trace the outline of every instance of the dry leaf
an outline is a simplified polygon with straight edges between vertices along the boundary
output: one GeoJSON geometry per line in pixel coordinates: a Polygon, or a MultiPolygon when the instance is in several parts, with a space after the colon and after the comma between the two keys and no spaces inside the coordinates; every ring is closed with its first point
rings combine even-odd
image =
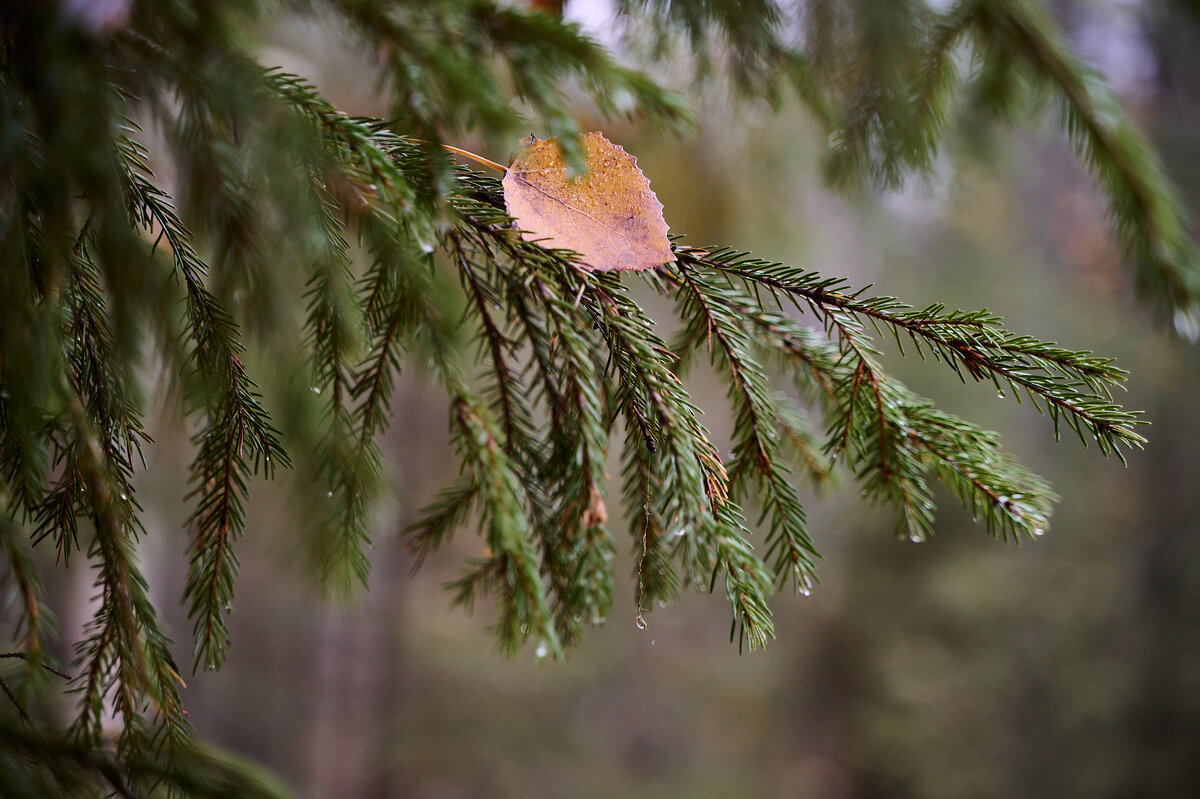
{"type": "Polygon", "coordinates": [[[516,156],[503,178],[506,207],[527,241],[539,241],[546,246],[573,250],[581,254],[586,265],[600,271],[651,269],[674,259],[667,236],[668,228],[661,213],[663,208],[636,163],[636,159],[596,131],[580,137],[589,168],[586,177],[568,178],[567,168],[555,139],[533,141],[516,156]]]}

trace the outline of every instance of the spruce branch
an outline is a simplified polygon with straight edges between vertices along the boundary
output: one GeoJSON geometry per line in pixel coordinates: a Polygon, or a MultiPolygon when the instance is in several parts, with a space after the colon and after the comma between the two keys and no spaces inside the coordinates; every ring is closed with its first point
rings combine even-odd
{"type": "Polygon", "coordinates": [[[838,332],[844,344],[867,356],[864,322],[888,328],[902,347],[901,336],[912,342],[923,357],[927,350],[934,359],[950,366],[960,378],[989,379],[1002,391],[1007,386],[1016,399],[1023,392],[1040,412],[1045,411],[1055,425],[1056,435],[1061,422],[1076,432],[1085,446],[1089,438],[1097,443],[1102,453],[1123,457],[1121,447],[1139,447],[1145,439],[1135,431],[1137,414],[1125,411],[1110,400],[1109,388],[1123,382],[1126,374],[1109,360],[1011,333],[998,326],[999,318],[985,312],[967,313],[931,306],[918,312],[891,297],[863,298],[861,292],[853,292],[841,281],[779,264],[748,258],[729,250],[714,250],[703,256],[689,249],[682,252],[682,262],[703,265],[776,292],[798,306],[802,304],[838,332]]]}
{"type": "Polygon", "coordinates": [[[621,401],[629,404],[639,426],[646,422],[657,444],[654,464],[662,497],[661,516],[680,541],[680,552],[689,580],[714,582],[719,572],[725,572],[727,595],[733,610],[735,627],[752,649],[764,645],[773,630],[761,585],[774,582],[745,539],[738,509],[729,497],[727,473],[704,428],[696,421],[696,410],[671,367],[676,358],[653,331],[651,323],[610,276],[601,276],[582,295],[584,307],[595,317],[611,351],[621,385],[621,401]]]}
{"type": "MultiPolygon", "coordinates": [[[[1096,436],[1106,454],[1119,442],[1134,445],[1142,439],[1131,428],[1137,418],[1111,404],[1107,390],[1126,376],[1111,361],[1003,331],[997,318],[985,312],[968,313],[932,306],[917,312],[891,298],[865,298],[839,282],[719,250],[707,252],[678,247],[680,283],[704,273],[690,265],[700,262],[752,285],[759,283],[776,295],[776,303],[788,298],[819,314],[837,335],[842,348],[840,357],[804,339],[791,321],[758,311],[733,318],[749,320],[770,346],[790,357],[828,403],[829,421],[827,451],[832,454],[847,453],[867,493],[896,506],[901,512],[897,531],[905,537],[921,541],[932,532],[934,503],[925,475],[931,463],[973,513],[983,512],[988,532],[1006,538],[1018,530],[1030,535],[1042,534],[1054,495],[1044,483],[999,452],[994,437],[948,415],[935,411],[883,371],[864,324],[885,325],[900,344],[907,338],[923,356],[928,349],[935,359],[948,364],[960,378],[996,375],[1027,389],[1035,403],[1043,402],[1057,421],[1054,403],[1070,401],[1093,411],[1101,410],[1127,422],[1119,437],[1096,436]]],[[[711,295],[739,296],[728,287],[711,295]]],[[[689,337],[693,345],[701,338],[693,326],[689,337]]]]}
{"type": "Polygon", "coordinates": [[[673,557],[681,533],[687,534],[682,526],[668,533],[659,510],[661,502],[661,484],[654,463],[654,450],[647,445],[652,439],[645,438],[639,426],[631,420],[626,426],[624,481],[623,493],[636,562],[634,573],[636,580],[635,600],[638,625],[645,626],[644,614],[652,610],[656,601],[666,603],[673,601],[679,593],[681,582],[673,557]]]}
{"type": "Polygon", "coordinates": [[[0,722],[0,784],[13,799],[34,799],[48,795],[73,799],[84,799],[100,795],[118,796],[129,799],[163,795],[195,797],[199,799],[222,799],[234,795],[250,799],[289,799],[291,793],[263,769],[253,765],[242,758],[214,747],[191,742],[168,758],[153,750],[142,749],[125,758],[117,756],[108,745],[82,741],[60,732],[0,722]]]}
{"type": "Polygon", "coordinates": [[[1130,120],[1106,82],[1071,53],[1057,27],[1043,7],[1028,0],[970,0],[961,5],[970,9],[976,41],[982,52],[1016,60],[1035,81],[1051,90],[1061,103],[1064,128],[1080,162],[1092,173],[1108,195],[1111,223],[1116,236],[1137,268],[1137,286],[1142,293],[1176,315],[1176,326],[1182,331],[1192,328],[1200,312],[1200,272],[1198,257],[1178,195],[1142,132],[1130,120]]]}
{"type": "MultiPolygon", "coordinates": [[[[614,550],[606,493],[608,442],[621,420],[622,493],[637,580],[636,619],[692,582],[713,592],[721,579],[740,646],[759,647],[774,634],[767,597],[788,578],[803,593],[815,579],[816,555],[796,481],[830,479],[835,458],[847,464],[869,497],[897,507],[899,534],[921,540],[935,529],[932,478],[940,478],[991,534],[1010,541],[1042,534],[1055,496],[1048,485],[1005,455],[994,435],[938,410],[887,373],[881,338],[1032,405],[1108,455],[1141,445],[1140,418],[1112,401],[1126,374],[1107,359],[1007,331],[992,313],[912,307],[829,278],[722,249],[675,248],[678,262],[638,276],[643,285],[674,298],[684,328],[670,349],[621,275],[592,273],[575,254],[525,242],[512,228],[497,180],[453,165],[441,140],[476,128],[500,142],[528,123],[511,101],[520,99],[578,168],[581,160],[571,100],[578,87],[606,117],[639,113],[678,126],[691,120],[676,96],[622,65],[570,23],[494,0],[325,0],[288,5],[304,16],[331,13],[375,52],[392,101],[391,122],[345,116],[304,79],[256,64],[237,32],[272,6],[247,2],[135,6],[120,31],[89,31],[62,3],[0,7],[0,344],[0,570],[17,595],[21,655],[40,666],[48,625],[33,548],[40,540],[95,569],[98,607],[76,649],[77,718],[68,736],[0,723],[0,794],[10,771],[35,764],[63,794],[280,795],[277,787],[189,741],[178,676],[137,558],[142,512],[132,488],[144,445],[138,365],[159,355],[197,433],[190,471],[189,568],[183,599],[193,624],[195,668],[223,662],[250,484],[299,452],[300,483],[326,488],[312,545],[327,581],[340,586],[367,579],[370,502],[385,486],[381,446],[402,368],[444,386],[461,475],[409,529],[416,565],[469,520],[479,522],[483,552],[451,587],[463,604],[494,595],[499,643],[510,654],[532,639],[540,653],[558,655],[611,612],[614,550]],[[733,453],[724,463],[680,374],[702,348],[727,380],[734,419],[733,453]],[[282,364],[286,425],[276,432],[248,366],[260,352],[282,364]],[[183,211],[152,171],[144,134],[130,118],[153,120],[163,132],[183,211]],[[115,709],[123,725],[115,755],[102,740],[100,723],[115,709]],[[739,502],[758,507],[765,534],[756,551],[739,502]],[[303,321],[285,304],[292,286],[305,285],[303,321]],[[478,344],[478,363],[464,366],[465,341],[478,344]],[[805,405],[777,389],[789,380],[805,405]]],[[[785,79],[832,135],[832,167],[894,185],[938,156],[959,86],[973,86],[994,112],[1013,111],[1026,83],[1059,99],[1070,143],[1109,197],[1115,234],[1140,266],[1140,287],[1194,327],[1200,282],[1183,212],[1157,161],[1105,86],[1072,55],[1052,19],[1030,0],[961,0],[939,15],[921,3],[810,4],[801,20],[772,2],[663,2],[619,4],[624,14],[644,9],[650,36],[683,35],[706,74],[718,63],[739,88],[775,99],[785,79]],[[978,70],[958,70],[968,45],[978,70]]]]}
{"type": "Polygon", "coordinates": [[[359,0],[326,0],[350,22],[354,31],[381,57],[394,101],[392,115],[424,142],[432,167],[426,175],[446,175],[446,161],[438,158],[443,131],[465,132],[476,126],[501,140],[520,131],[524,122],[509,104],[510,91],[530,104],[550,136],[559,137],[569,162],[578,170],[584,167],[575,121],[568,111],[564,82],[576,81],[603,115],[612,117],[636,109],[657,120],[680,128],[690,125],[693,117],[681,99],[642,74],[618,65],[606,50],[574,25],[551,16],[487,0],[410,6],[359,0]],[[481,70],[479,59],[479,53],[493,54],[503,71],[481,70]],[[454,45],[445,38],[424,34],[429,29],[453,32],[454,45]]]}
{"type": "Polygon", "coordinates": [[[500,616],[496,629],[500,645],[511,653],[532,636],[545,651],[558,654],[559,645],[538,568],[538,560],[522,504],[524,492],[513,463],[504,450],[503,441],[490,412],[464,387],[460,387],[451,404],[452,435],[466,467],[479,487],[479,496],[489,553],[476,567],[453,585],[459,601],[470,608],[479,588],[499,590],[500,616]]]}
{"type": "MultiPolygon", "coordinates": [[[[64,308],[67,321],[61,335],[63,354],[74,395],[83,399],[88,416],[96,427],[107,458],[119,468],[116,474],[122,496],[133,496],[131,481],[135,460],[142,460],[141,444],[150,441],[141,426],[140,412],[134,399],[129,371],[116,353],[100,276],[92,256],[94,242],[86,227],[76,242],[67,277],[64,308]]],[[[57,438],[55,465],[66,463],[56,484],[33,510],[35,522],[34,542],[51,537],[55,542],[59,559],[67,565],[72,550],[79,548],[76,518],[84,513],[79,497],[87,489],[77,466],[77,441],[69,430],[63,430],[57,438]]]]}
{"type": "Polygon", "coordinates": [[[555,484],[548,490],[557,509],[550,521],[552,534],[544,540],[543,560],[549,564],[559,560],[554,575],[557,617],[560,635],[567,644],[579,638],[579,620],[606,616],[612,601],[611,557],[613,545],[604,528],[609,516],[604,500],[608,427],[601,365],[596,358],[601,346],[594,328],[572,300],[572,276],[555,270],[544,275],[517,262],[505,273],[515,294],[517,285],[525,286],[525,295],[540,308],[552,338],[550,354],[557,376],[559,405],[551,407],[551,449],[544,468],[555,484]]]}
{"type": "MultiPolygon", "coordinates": [[[[607,516],[602,479],[608,427],[601,408],[609,401],[597,378],[604,369],[596,354],[600,350],[594,319],[579,310],[594,278],[567,260],[507,235],[507,218],[496,203],[497,183],[471,176],[472,190],[457,202],[465,223],[462,233],[508,284],[502,298],[530,346],[531,363],[549,414],[550,441],[579,442],[573,446],[554,443],[545,473],[550,481],[544,492],[557,500],[558,508],[548,537],[544,537],[543,562],[555,602],[559,631],[567,644],[577,639],[580,622],[604,620],[611,602],[611,543],[603,530],[607,516]]],[[[648,423],[642,435],[649,435],[648,423]]]]}
{"type": "MultiPolygon", "coordinates": [[[[41,662],[40,653],[35,649],[32,658],[28,652],[0,652],[0,659],[18,659],[29,661],[34,668],[38,667],[50,673],[69,679],[70,677],[50,664],[41,662]]],[[[34,722],[26,707],[6,680],[0,676],[0,688],[15,708],[21,721],[26,724],[32,726],[34,722]]]]}
{"type": "Polygon", "coordinates": [[[429,554],[441,547],[466,520],[478,499],[479,487],[472,476],[463,476],[452,486],[442,491],[436,499],[422,510],[418,519],[405,529],[409,550],[414,554],[413,573],[420,568],[429,554]]]}
{"type": "Polygon", "coordinates": [[[735,419],[733,458],[730,468],[731,482],[743,486],[752,474],[762,497],[764,516],[771,517],[766,554],[767,559],[775,558],[774,569],[778,580],[791,580],[796,591],[808,593],[815,578],[813,559],[818,556],[808,532],[804,510],[791,483],[791,471],[780,454],[781,432],[777,421],[781,414],[768,387],[766,375],[755,357],[755,343],[747,331],[743,318],[721,302],[721,287],[713,284],[701,274],[684,266],[678,270],[683,316],[691,318],[689,329],[684,332],[684,337],[699,340],[702,329],[712,338],[714,358],[720,358],[728,372],[735,419]]]}
{"type": "Polygon", "coordinates": [[[178,689],[183,685],[169,650],[169,640],[158,628],[155,609],[146,592],[146,583],[135,563],[131,547],[140,530],[136,507],[129,493],[121,465],[114,462],[104,449],[79,397],[64,386],[64,403],[72,422],[75,439],[71,468],[78,471],[82,488],[80,501],[96,532],[87,554],[97,565],[96,585],[101,602],[77,648],[75,689],[81,694],[81,710],[72,728],[81,740],[95,742],[100,738],[105,699],[111,694],[114,708],[124,723],[117,750],[126,755],[148,746],[171,753],[186,743],[189,731],[178,689]],[[155,724],[147,735],[143,715],[147,702],[155,724]]]}
{"type": "MultiPolygon", "coordinates": [[[[315,539],[318,552],[313,555],[321,570],[322,582],[347,591],[356,579],[366,580],[368,565],[362,546],[367,541],[366,512],[379,480],[379,457],[373,437],[357,434],[352,394],[358,383],[355,369],[365,350],[364,310],[350,271],[349,255],[333,215],[335,208],[325,196],[316,197],[328,252],[315,260],[308,284],[307,345],[312,354],[313,391],[320,394],[327,426],[318,453],[322,469],[320,476],[332,495],[332,510],[315,539]]],[[[382,351],[384,369],[390,367],[389,346],[382,351]]],[[[387,379],[377,374],[376,382],[387,379]]]]}
{"type": "Polygon", "coordinates": [[[189,496],[197,501],[189,523],[192,536],[189,574],[184,593],[194,625],[196,665],[214,669],[222,661],[229,637],[224,618],[230,611],[238,563],[232,544],[243,534],[245,501],[250,476],[260,470],[270,477],[276,465],[291,466],[240,357],[242,346],[236,324],[203,282],[207,267],[194,250],[190,233],[176,214],[168,196],[150,181],[142,147],[126,137],[121,140],[120,152],[126,166],[126,189],[134,222],[170,247],[176,275],[185,285],[192,357],[205,387],[205,395],[193,399],[203,407],[207,425],[193,439],[198,451],[191,467],[193,489],[189,496]]]}
{"type": "Polygon", "coordinates": [[[597,377],[603,368],[595,362],[598,341],[594,329],[579,312],[574,299],[579,290],[562,281],[563,275],[555,272],[543,273],[531,264],[516,257],[502,265],[497,257],[499,251],[475,230],[452,233],[453,253],[480,327],[481,344],[490,355],[495,377],[496,408],[505,424],[506,447],[511,457],[535,478],[526,482],[527,504],[534,531],[542,545],[542,569],[546,575],[559,638],[566,645],[578,640],[582,620],[606,617],[611,601],[611,542],[603,527],[609,516],[604,501],[604,464],[608,432],[604,408],[604,393],[597,377]],[[508,364],[515,353],[509,334],[499,329],[490,311],[503,305],[507,305],[509,320],[532,346],[529,366],[537,376],[548,413],[549,432],[544,438],[532,429],[529,403],[534,400],[520,375],[525,370],[508,364]],[[493,273],[505,285],[493,286],[484,276],[493,273]]]}
{"type": "Polygon", "coordinates": [[[38,566],[34,558],[31,537],[27,530],[2,509],[7,505],[5,493],[0,489],[0,555],[3,559],[3,583],[14,585],[19,598],[16,628],[15,632],[22,648],[20,655],[38,660],[43,657],[47,633],[54,629],[54,618],[45,603],[43,587],[38,566]]]}
{"type": "MultiPolygon", "coordinates": [[[[47,409],[53,407],[57,387],[53,380],[66,370],[58,303],[43,301],[48,286],[61,280],[50,267],[56,256],[47,245],[44,229],[47,220],[38,220],[31,200],[27,198],[6,208],[0,219],[0,251],[6,267],[0,270],[0,296],[27,299],[24,303],[15,301],[0,316],[0,335],[5,345],[0,362],[0,379],[4,380],[0,397],[0,475],[9,488],[7,510],[24,521],[38,511],[51,469],[52,452],[47,443],[60,426],[48,417],[47,409]],[[43,269],[27,268],[31,264],[45,265],[43,269]]],[[[21,166],[32,170],[47,157],[36,136],[25,137],[29,153],[14,153],[11,167],[15,172],[21,166]]],[[[58,249],[70,252],[70,245],[63,243],[58,249]]],[[[72,231],[71,242],[75,240],[78,229],[72,231]]]]}

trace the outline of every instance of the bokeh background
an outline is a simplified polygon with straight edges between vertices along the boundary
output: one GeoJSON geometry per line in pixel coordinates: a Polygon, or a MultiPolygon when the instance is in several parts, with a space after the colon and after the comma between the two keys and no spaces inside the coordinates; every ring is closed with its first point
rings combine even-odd
{"type": "MultiPolygon", "coordinates": [[[[442,586],[482,544],[469,529],[416,573],[400,533],[453,473],[444,397],[413,372],[400,383],[386,450],[393,491],[378,511],[370,588],[346,601],[326,602],[290,553],[292,486],[259,484],[250,508],[228,660],[220,672],[190,675],[185,700],[199,735],[267,765],[302,797],[821,797],[1190,797],[1200,795],[1200,386],[1197,346],[1135,300],[1129,271],[1107,234],[1103,200],[1075,163],[1052,114],[1021,129],[963,120],[935,172],[892,194],[830,191],[819,177],[823,141],[797,107],[741,99],[715,83],[694,97],[704,124],[689,140],[595,118],[581,105],[578,119],[633,151],[665,206],[666,221],[692,244],[721,243],[867,285],[920,307],[932,301],[1001,313],[1012,330],[1115,357],[1132,373],[1126,405],[1147,411],[1149,445],[1123,465],[1069,438],[1055,444],[1050,421],[986,386],[962,386],[946,368],[889,354],[889,368],[944,408],[1001,433],[1007,447],[1063,495],[1046,537],[1017,547],[993,541],[943,492],[937,537],[921,545],[893,539],[888,511],[864,505],[852,481],[819,490],[804,486],[823,582],[810,597],[780,595],[773,603],[779,637],[764,652],[742,655],[728,642],[728,609],[723,597],[692,593],[650,615],[645,631],[634,627],[633,541],[623,541],[614,613],[564,663],[540,662],[532,651],[508,661],[493,647],[486,605],[471,615],[452,607],[442,586]]],[[[1200,209],[1200,17],[1189,3],[1160,0],[1075,0],[1051,3],[1081,54],[1108,76],[1154,141],[1192,209],[1200,209]]],[[[170,415],[157,419],[139,494],[148,510],[143,564],[186,664],[190,625],[177,604],[186,571],[184,520],[189,431],[170,415]]],[[[369,62],[338,32],[280,17],[256,32],[263,60],[307,76],[349,113],[386,114],[369,62]]],[[[90,575],[59,569],[51,587],[68,641],[87,618],[90,575]]],[[[702,368],[688,378],[709,427],[727,449],[729,425],[722,386],[702,368]]],[[[573,0],[565,13],[615,42],[608,4],[573,0]]],[[[508,155],[469,138],[458,143],[502,162],[508,155]]],[[[670,304],[645,298],[668,333],[670,304]]]]}

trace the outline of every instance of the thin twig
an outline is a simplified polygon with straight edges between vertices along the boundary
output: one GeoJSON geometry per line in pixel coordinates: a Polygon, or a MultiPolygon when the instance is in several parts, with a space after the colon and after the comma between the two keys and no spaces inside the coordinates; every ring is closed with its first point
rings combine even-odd
{"type": "MultiPolygon", "coordinates": [[[[43,662],[38,664],[44,669],[59,676],[69,680],[71,679],[70,675],[63,672],[49,664],[43,662]]],[[[28,661],[30,659],[28,654],[24,652],[9,652],[7,653],[0,653],[0,659],[9,658],[23,659],[28,661]]]]}
{"type": "Polygon", "coordinates": [[[32,725],[32,719],[13,691],[4,679],[0,676],[0,687],[16,708],[21,719],[26,723],[32,725]]]}

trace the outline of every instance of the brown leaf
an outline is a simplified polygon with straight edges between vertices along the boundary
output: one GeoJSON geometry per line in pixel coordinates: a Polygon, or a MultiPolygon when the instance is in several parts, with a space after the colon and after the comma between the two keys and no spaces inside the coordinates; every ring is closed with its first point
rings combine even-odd
{"type": "Polygon", "coordinates": [[[595,131],[581,137],[589,174],[579,178],[568,178],[567,168],[555,139],[533,141],[516,156],[503,178],[506,207],[527,241],[539,241],[546,246],[574,250],[582,255],[584,263],[597,271],[644,270],[675,260],[667,236],[668,228],[661,213],[663,208],[636,163],[636,159],[595,131]]]}

